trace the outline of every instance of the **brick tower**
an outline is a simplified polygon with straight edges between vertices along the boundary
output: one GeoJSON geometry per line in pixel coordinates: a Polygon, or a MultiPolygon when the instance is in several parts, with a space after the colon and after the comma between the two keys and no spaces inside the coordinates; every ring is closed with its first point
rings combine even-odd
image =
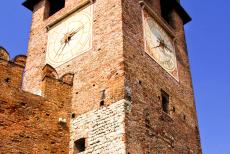
{"type": "Polygon", "coordinates": [[[81,152],[106,154],[110,153],[121,154],[188,153],[200,154],[201,150],[195,104],[184,31],[184,25],[191,20],[189,16],[177,0],[57,0],[27,0],[22,4],[33,12],[31,29],[26,66],[24,71],[23,90],[32,93],[37,97],[48,98],[53,101],[70,105],[58,111],[62,117],[59,122],[67,125],[66,137],[70,140],[65,150],[57,152],[79,153],[81,152]],[[48,73],[50,78],[54,77],[59,81],[72,84],[71,90],[53,82],[46,78],[48,73]]]}

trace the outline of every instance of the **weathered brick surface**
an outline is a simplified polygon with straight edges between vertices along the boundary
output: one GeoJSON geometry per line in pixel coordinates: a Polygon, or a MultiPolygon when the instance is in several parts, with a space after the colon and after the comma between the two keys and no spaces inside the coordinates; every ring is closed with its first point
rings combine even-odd
{"type": "MultiPolygon", "coordinates": [[[[106,90],[106,98],[105,103],[110,104],[123,98],[124,88],[124,71],[123,54],[122,23],[122,14],[121,1],[113,0],[106,1],[104,0],[98,0],[91,4],[94,8],[93,17],[93,49],[75,58],[56,69],[59,77],[67,73],[75,73],[73,87],[73,108],[77,115],[99,107],[101,96],[101,91],[106,90]]],[[[59,17],[64,15],[77,6],[73,5],[79,1],[77,0],[70,0],[66,1],[66,6],[61,10],[49,18],[44,20],[43,17],[45,13],[45,1],[41,0],[41,2],[35,6],[31,29],[31,36],[28,51],[28,57],[24,81],[24,89],[33,93],[41,95],[42,77],[41,70],[45,64],[45,54],[47,42],[47,37],[46,26],[58,19],[59,17]]]]}
{"type": "Polygon", "coordinates": [[[44,82],[46,82],[46,87],[44,90],[45,96],[43,97],[37,96],[20,90],[23,70],[23,67],[13,62],[11,62],[0,60],[0,86],[1,84],[0,93],[0,154],[11,154],[21,153],[25,154],[38,153],[68,153],[69,137],[69,119],[70,115],[71,89],[72,87],[58,80],[50,78],[44,78],[44,82]],[[59,117],[67,119],[67,125],[60,125],[59,121],[59,117]],[[5,80],[9,78],[8,82],[5,80]]]}
{"type": "Polygon", "coordinates": [[[120,101],[116,102],[109,106],[100,108],[99,110],[94,110],[81,115],[75,119],[71,121],[72,125],[71,136],[72,136],[70,144],[70,154],[74,153],[73,152],[73,145],[75,140],[82,138],[86,138],[87,140],[86,151],[83,153],[87,153],[98,154],[96,153],[105,154],[125,154],[125,115],[126,109],[129,104],[125,99],[120,101]]]}
{"type": "MultiPolygon", "coordinates": [[[[180,81],[178,82],[173,78],[164,70],[150,57],[145,52],[144,47],[142,9],[138,0],[125,0],[123,4],[123,20],[124,46],[126,85],[131,90],[132,106],[132,110],[127,116],[126,122],[127,144],[127,151],[133,154],[146,153],[201,153],[200,148],[199,134],[198,130],[196,113],[194,103],[194,99],[188,60],[183,30],[183,23],[174,10],[173,16],[175,23],[175,27],[177,55],[179,71],[179,77],[180,81]],[[161,91],[162,89],[170,95],[170,111],[169,115],[164,113],[161,106],[161,91]]],[[[153,11],[160,12],[157,7],[152,7],[153,11]]],[[[156,1],[152,1],[153,4],[156,1]]]]}
{"type": "MultiPolygon", "coordinates": [[[[103,154],[114,153],[142,154],[169,153],[193,153],[197,154],[201,153],[194,97],[183,26],[183,22],[177,12],[173,10],[171,27],[174,31],[179,74],[179,83],[164,70],[149,56],[145,53],[143,27],[142,8],[138,0],[97,0],[93,2],[93,48],[89,51],[77,57],[55,69],[45,63],[45,58],[47,42],[47,35],[46,26],[76,7],[78,3],[86,0],[67,0],[64,8],[47,19],[47,2],[42,0],[34,7],[26,66],[25,68],[26,56],[18,56],[11,61],[7,52],[0,47],[0,125],[0,153],[73,153],[74,141],[82,137],[86,137],[86,153],[99,153],[103,154]],[[170,95],[169,114],[163,113],[161,103],[161,90],[165,91],[170,95]],[[66,119],[67,123],[58,122],[66,119]],[[21,90],[22,86],[25,91],[21,90]]],[[[160,16],[160,0],[146,0],[150,7],[160,16]]]]}

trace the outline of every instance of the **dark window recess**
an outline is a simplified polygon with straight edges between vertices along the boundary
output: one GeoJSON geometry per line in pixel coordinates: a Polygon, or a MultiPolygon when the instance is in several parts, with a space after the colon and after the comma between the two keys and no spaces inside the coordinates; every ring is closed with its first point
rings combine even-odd
{"type": "Polygon", "coordinates": [[[173,27],[173,20],[172,15],[173,5],[171,1],[167,0],[161,0],[161,15],[164,20],[171,26],[173,27]]]}
{"type": "Polygon", "coordinates": [[[150,128],[150,122],[149,118],[146,118],[145,120],[145,124],[146,128],[150,128]]]}
{"type": "Polygon", "coordinates": [[[102,90],[101,93],[101,98],[102,100],[105,99],[106,95],[106,93],[105,95],[106,90],[102,90]]]}
{"type": "Polygon", "coordinates": [[[148,109],[145,109],[143,114],[144,116],[145,124],[146,128],[150,128],[151,125],[150,120],[150,114],[148,109]]]}
{"type": "Polygon", "coordinates": [[[162,90],[161,93],[162,101],[161,99],[162,103],[162,110],[166,113],[170,112],[169,111],[169,96],[166,92],[162,90]]]}
{"type": "Polygon", "coordinates": [[[82,138],[75,141],[75,148],[74,146],[75,153],[79,153],[85,151],[85,147],[86,149],[85,144],[85,138],[82,138]]]}
{"type": "Polygon", "coordinates": [[[176,108],[174,106],[172,110],[174,112],[176,112],[176,108]]]}
{"type": "Polygon", "coordinates": [[[10,81],[10,78],[6,78],[5,81],[7,83],[11,82],[10,81]]]}
{"type": "Polygon", "coordinates": [[[186,120],[186,115],[183,115],[183,120],[186,120]]]}
{"type": "Polygon", "coordinates": [[[75,113],[71,113],[71,118],[75,118],[76,116],[76,114],[75,113]]]}
{"type": "Polygon", "coordinates": [[[63,8],[64,8],[65,4],[65,0],[48,0],[49,2],[49,16],[51,16],[63,8]]]}
{"type": "Polygon", "coordinates": [[[105,104],[104,100],[100,101],[100,107],[104,106],[105,104]]]}

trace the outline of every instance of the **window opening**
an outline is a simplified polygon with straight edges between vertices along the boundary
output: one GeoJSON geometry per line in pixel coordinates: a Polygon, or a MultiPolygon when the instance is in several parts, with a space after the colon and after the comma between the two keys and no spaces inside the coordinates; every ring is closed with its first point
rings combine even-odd
{"type": "Polygon", "coordinates": [[[105,104],[104,100],[100,101],[100,107],[104,106],[105,104]]]}
{"type": "Polygon", "coordinates": [[[161,99],[162,103],[162,110],[166,113],[170,112],[169,111],[169,96],[166,92],[162,90],[161,92],[161,96],[162,100],[161,99]]]}
{"type": "Polygon", "coordinates": [[[64,8],[65,4],[65,0],[48,0],[49,2],[49,16],[51,16],[63,8],[64,8]]]}
{"type": "Polygon", "coordinates": [[[86,149],[85,144],[85,138],[82,138],[75,141],[75,153],[79,153],[85,151],[85,147],[86,149]]]}
{"type": "Polygon", "coordinates": [[[164,20],[171,26],[173,26],[173,21],[172,14],[173,6],[172,2],[171,2],[167,0],[161,0],[161,15],[164,20]]]}

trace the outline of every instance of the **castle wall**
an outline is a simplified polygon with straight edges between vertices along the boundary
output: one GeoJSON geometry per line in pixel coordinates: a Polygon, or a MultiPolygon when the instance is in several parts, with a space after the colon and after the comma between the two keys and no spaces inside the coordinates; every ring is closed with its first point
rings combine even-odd
{"type": "MultiPolygon", "coordinates": [[[[131,92],[131,110],[127,115],[126,121],[127,139],[127,152],[132,154],[147,153],[201,153],[200,147],[199,134],[192,87],[186,48],[183,30],[183,23],[177,14],[173,11],[175,25],[178,29],[175,30],[177,41],[176,48],[179,73],[179,82],[172,77],[163,69],[149,56],[145,53],[142,14],[142,8],[138,0],[125,0],[123,3],[123,22],[124,44],[125,67],[126,77],[126,86],[131,92]],[[168,93],[170,97],[169,110],[169,115],[162,111],[161,100],[161,89],[168,93]]],[[[153,4],[151,7],[155,12],[160,12],[156,6],[155,8],[153,4]]],[[[148,4],[152,4],[150,0],[148,4]]]]}
{"type": "Polygon", "coordinates": [[[17,88],[21,87],[22,81],[22,76],[24,68],[24,66],[18,65],[12,62],[7,61],[2,59],[0,59],[0,67],[1,72],[0,74],[2,91],[4,86],[7,90],[10,90],[12,88],[17,88]]]}
{"type": "MultiPolygon", "coordinates": [[[[179,73],[179,81],[176,80],[156,63],[152,58],[145,53],[142,13],[143,9],[138,0],[95,0],[92,5],[94,9],[93,18],[93,48],[89,51],[56,68],[45,64],[45,60],[47,41],[47,26],[75,8],[80,3],[88,0],[66,0],[66,6],[51,17],[47,18],[47,4],[45,0],[41,0],[35,7],[33,13],[30,38],[28,50],[28,57],[25,70],[23,57],[19,57],[12,61],[0,59],[0,82],[1,86],[0,93],[0,152],[5,153],[72,153],[74,149],[74,142],[81,138],[86,138],[86,153],[122,153],[134,154],[147,153],[151,154],[158,153],[201,153],[194,98],[192,87],[188,56],[184,35],[183,22],[177,12],[173,10],[172,16],[174,21],[172,25],[175,35],[176,51],[179,73]],[[161,89],[170,95],[169,114],[162,111],[161,89]],[[23,81],[23,90],[20,88],[23,81]]],[[[146,0],[153,10],[160,16],[160,0],[146,0]]],[[[7,53],[0,56],[7,57],[7,53]]]]}
{"type": "Polygon", "coordinates": [[[29,154],[34,153],[68,153],[69,139],[70,104],[71,98],[71,92],[72,86],[66,84],[60,80],[45,77],[43,81],[47,84],[44,89],[45,97],[38,96],[25,92],[20,89],[24,67],[21,66],[12,61],[0,60],[0,71],[1,69],[0,78],[0,150],[2,154],[19,153],[29,154]],[[59,118],[66,119],[67,123],[63,124],[59,122],[59,118]],[[64,90],[64,95],[59,94],[64,90]],[[5,80],[9,77],[9,81],[5,80]]]}

